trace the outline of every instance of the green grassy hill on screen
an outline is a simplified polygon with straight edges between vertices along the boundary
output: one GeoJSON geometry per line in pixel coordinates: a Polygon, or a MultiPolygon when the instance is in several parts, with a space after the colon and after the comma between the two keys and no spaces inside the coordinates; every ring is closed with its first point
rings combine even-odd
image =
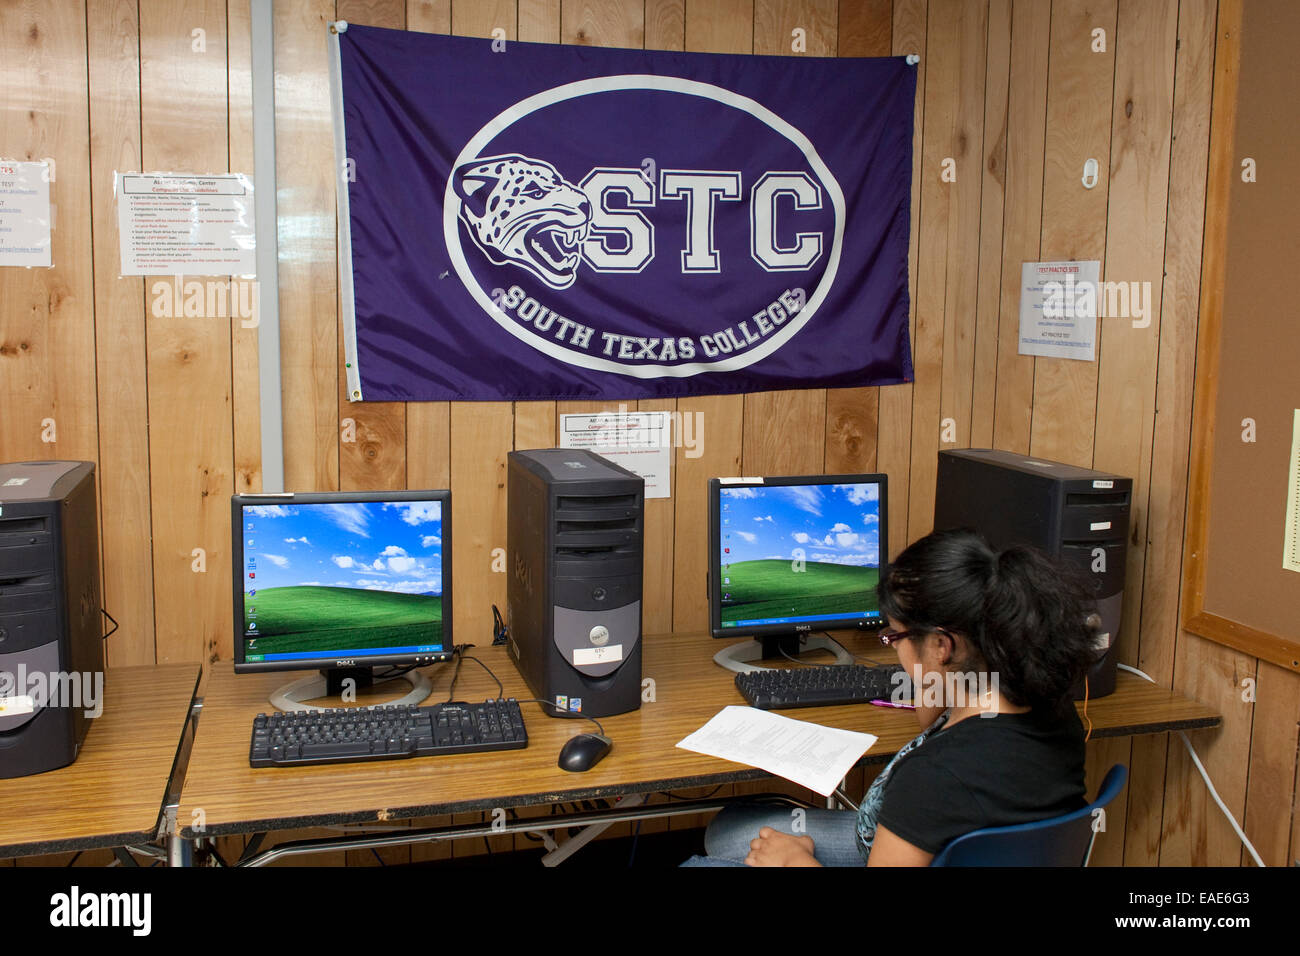
{"type": "Polygon", "coordinates": [[[249,653],[264,654],[318,650],[339,651],[378,647],[439,643],[442,638],[442,598],[438,596],[404,594],[343,587],[293,586],[260,590],[245,603],[254,606],[257,629],[256,648],[249,648],[249,653]]]}
{"type": "Polygon", "coordinates": [[[792,560],[768,559],[733,563],[721,571],[724,581],[722,591],[731,595],[730,600],[724,599],[721,610],[721,623],[775,617],[794,617],[876,610],[877,604],[875,592],[879,574],[878,569],[823,562],[805,561],[802,571],[796,571],[792,560]]]}

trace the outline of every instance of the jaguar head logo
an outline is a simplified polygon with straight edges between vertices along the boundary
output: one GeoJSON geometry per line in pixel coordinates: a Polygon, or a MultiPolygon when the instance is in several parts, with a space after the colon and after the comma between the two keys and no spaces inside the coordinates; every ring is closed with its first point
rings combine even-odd
{"type": "Polygon", "coordinates": [[[459,166],[453,173],[453,186],[461,202],[460,217],[479,247],[495,265],[512,264],[528,270],[553,289],[566,289],[574,283],[580,259],[580,243],[585,239],[591,218],[590,201],[578,187],[566,181],[551,164],[514,154],[472,160],[459,166]]]}

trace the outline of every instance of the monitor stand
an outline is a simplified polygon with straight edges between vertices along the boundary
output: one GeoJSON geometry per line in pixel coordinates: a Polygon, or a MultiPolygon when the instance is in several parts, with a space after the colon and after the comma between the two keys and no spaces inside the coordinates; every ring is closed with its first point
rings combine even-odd
{"type": "Polygon", "coordinates": [[[804,641],[798,636],[783,635],[775,636],[770,635],[726,647],[713,656],[715,663],[724,668],[739,673],[754,672],[770,669],[755,665],[750,662],[781,656],[782,644],[786,645],[787,654],[793,649],[792,657],[806,650],[822,649],[834,654],[836,665],[851,665],[857,662],[852,654],[830,636],[818,636],[808,635],[804,641]]]}
{"type": "Polygon", "coordinates": [[[381,706],[408,706],[419,705],[432,693],[432,686],[428,678],[417,670],[389,677],[375,678],[371,668],[333,668],[287,683],[276,690],[268,697],[271,705],[282,711],[323,711],[331,708],[304,703],[305,701],[342,695],[345,680],[354,680],[353,690],[393,680],[404,680],[412,689],[399,699],[384,702],[381,706]]]}

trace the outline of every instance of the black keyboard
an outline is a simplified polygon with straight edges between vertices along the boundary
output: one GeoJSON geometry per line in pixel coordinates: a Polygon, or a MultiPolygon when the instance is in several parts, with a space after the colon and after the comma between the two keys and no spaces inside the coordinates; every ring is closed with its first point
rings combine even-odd
{"type": "Polygon", "coordinates": [[[251,767],[276,767],[396,759],[412,757],[519,749],[527,747],[527,734],[517,699],[494,699],[479,703],[450,702],[426,706],[381,706],[260,714],[254,719],[250,747],[251,767]]]}
{"type": "Polygon", "coordinates": [[[838,665],[834,666],[813,666],[790,669],[770,669],[737,674],[735,681],[737,688],[752,707],[766,710],[867,703],[874,700],[910,703],[912,696],[910,682],[902,668],[896,665],[838,665]],[[903,676],[896,681],[895,674],[903,676]]]}

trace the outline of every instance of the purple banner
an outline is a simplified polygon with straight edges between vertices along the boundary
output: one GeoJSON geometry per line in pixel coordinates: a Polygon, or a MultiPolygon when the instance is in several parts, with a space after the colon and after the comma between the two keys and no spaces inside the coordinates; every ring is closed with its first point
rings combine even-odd
{"type": "Polygon", "coordinates": [[[356,322],[348,327],[349,394],[364,400],[628,399],[783,389],[896,384],[912,380],[908,327],[908,256],[915,70],[902,57],[875,59],[713,55],[505,42],[351,26],[339,38],[347,184],[342,275],[347,316],[349,270],[356,322]]]}

